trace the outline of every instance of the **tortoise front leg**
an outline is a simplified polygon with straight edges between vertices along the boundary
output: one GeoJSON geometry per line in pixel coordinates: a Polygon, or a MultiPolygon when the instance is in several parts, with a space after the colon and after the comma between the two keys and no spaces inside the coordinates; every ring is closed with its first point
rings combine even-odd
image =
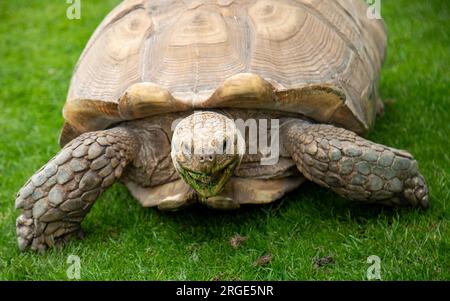
{"type": "Polygon", "coordinates": [[[340,195],[350,199],[392,205],[406,205],[428,207],[428,190],[424,178],[418,171],[418,164],[409,153],[372,142],[362,138],[350,131],[329,125],[319,124],[312,124],[298,120],[288,122],[282,134],[287,149],[291,154],[301,172],[310,180],[322,186],[329,188],[340,195]]]}
{"type": "Polygon", "coordinates": [[[102,192],[114,183],[116,179],[120,177],[125,166],[133,159],[138,148],[138,142],[133,133],[126,129],[118,127],[109,130],[86,133],[75,139],[67,145],[32,177],[19,192],[15,204],[16,208],[22,209],[22,214],[17,218],[16,226],[19,248],[23,250],[29,247],[34,250],[42,250],[52,246],[80,230],[80,224],[83,219],[102,192]]]}

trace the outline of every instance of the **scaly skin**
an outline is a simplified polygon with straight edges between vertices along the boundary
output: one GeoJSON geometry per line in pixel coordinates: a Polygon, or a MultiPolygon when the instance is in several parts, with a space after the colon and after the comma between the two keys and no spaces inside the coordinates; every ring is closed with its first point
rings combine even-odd
{"type": "Polygon", "coordinates": [[[23,211],[16,221],[16,229],[19,247],[23,250],[30,246],[32,250],[43,250],[61,242],[79,231],[81,222],[101,193],[115,182],[121,175],[124,168],[133,158],[138,148],[138,141],[128,129],[118,127],[108,130],[83,134],[68,144],[52,159],[35,174],[31,178],[18,193],[15,205],[23,211]]]}
{"type": "Polygon", "coordinates": [[[297,119],[289,122],[283,130],[282,136],[287,149],[291,154],[299,169],[308,179],[322,186],[329,188],[338,194],[346,198],[368,202],[399,206],[403,205],[420,206],[424,208],[428,207],[428,190],[424,178],[418,171],[418,164],[409,153],[371,142],[358,136],[354,133],[344,129],[322,124],[311,124],[297,119]]]}
{"type": "MultiPolygon", "coordinates": [[[[81,222],[102,192],[120,178],[125,167],[131,162],[129,168],[139,168],[154,167],[158,161],[153,152],[141,151],[150,143],[155,143],[154,135],[149,136],[125,122],[122,126],[103,131],[85,133],[69,143],[31,178],[19,192],[16,201],[16,207],[23,211],[17,219],[17,236],[20,249],[44,250],[62,242],[79,231],[81,222]]],[[[328,125],[309,123],[300,119],[287,118],[282,121],[280,140],[284,155],[292,158],[305,177],[347,198],[373,203],[428,207],[428,190],[424,179],[418,171],[417,163],[409,153],[373,143],[347,130],[328,125]]],[[[207,205],[214,208],[229,209],[240,207],[223,189],[242,159],[244,151],[238,147],[237,139],[242,139],[235,128],[225,135],[213,136],[224,129],[219,126],[229,121],[226,116],[208,111],[194,119],[192,115],[186,117],[185,128],[177,126],[172,143],[172,162],[183,178],[207,205]],[[225,139],[236,142],[229,145],[234,150],[232,154],[213,153],[193,154],[183,151],[183,143],[190,143],[200,137],[204,138],[201,146],[210,151],[225,146],[225,139]],[[195,135],[189,131],[196,128],[195,135]]]]}

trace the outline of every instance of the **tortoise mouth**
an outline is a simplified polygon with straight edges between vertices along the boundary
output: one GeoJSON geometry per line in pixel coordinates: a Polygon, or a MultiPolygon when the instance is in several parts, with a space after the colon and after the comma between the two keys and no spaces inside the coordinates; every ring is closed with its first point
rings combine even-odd
{"type": "Polygon", "coordinates": [[[200,172],[191,170],[180,165],[180,173],[182,177],[190,186],[196,190],[199,195],[206,198],[217,195],[222,191],[229,178],[230,178],[239,162],[239,158],[234,158],[225,164],[224,166],[220,167],[212,172],[200,172]]]}

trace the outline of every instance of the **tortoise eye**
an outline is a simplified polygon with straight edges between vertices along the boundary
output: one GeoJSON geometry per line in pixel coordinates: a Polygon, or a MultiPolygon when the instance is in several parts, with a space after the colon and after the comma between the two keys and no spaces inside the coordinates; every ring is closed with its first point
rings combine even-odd
{"type": "Polygon", "coordinates": [[[182,151],[185,156],[190,157],[191,157],[192,153],[191,152],[191,149],[192,151],[190,143],[188,143],[182,142],[182,151]]]}
{"type": "Polygon", "coordinates": [[[226,138],[223,142],[223,148],[222,146],[223,154],[226,154],[228,146],[228,141],[226,138]]]}

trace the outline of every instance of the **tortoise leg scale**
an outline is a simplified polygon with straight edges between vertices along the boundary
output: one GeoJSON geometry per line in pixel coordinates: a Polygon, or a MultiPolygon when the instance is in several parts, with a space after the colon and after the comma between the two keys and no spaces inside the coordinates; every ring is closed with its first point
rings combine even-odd
{"type": "Polygon", "coordinates": [[[397,206],[403,205],[428,207],[428,190],[423,176],[419,173],[417,161],[407,152],[371,142],[360,137],[351,131],[325,124],[312,124],[299,120],[287,123],[282,133],[284,142],[299,170],[310,180],[322,186],[329,188],[341,196],[355,200],[397,206]]]}
{"type": "Polygon", "coordinates": [[[30,179],[18,193],[15,203],[16,208],[22,209],[22,213],[16,220],[16,231],[20,249],[23,250],[29,247],[34,250],[43,250],[61,242],[65,239],[79,231],[81,222],[101,193],[115,182],[120,177],[125,166],[133,159],[138,148],[138,142],[133,133],[124,128],[117,127],[112,129],[102,131],[85,133],[70,142],[52,159],[35,174],[30,179]]]}

